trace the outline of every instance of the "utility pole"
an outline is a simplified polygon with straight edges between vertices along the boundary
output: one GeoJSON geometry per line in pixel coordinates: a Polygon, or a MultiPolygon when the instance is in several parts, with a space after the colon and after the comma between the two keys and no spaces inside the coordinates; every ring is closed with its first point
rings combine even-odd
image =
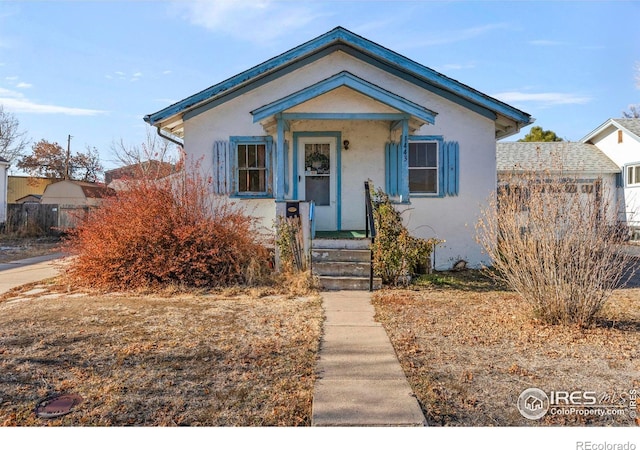
{"type": "Polygon", "coordinates": [[[70,143],[72,136],[68,134],[68,141],[66,157],[65,162],[65,173],[64,177],[65,181],[70,179],[69,174],[70,170],[69,166],[70,162],[70,143]]]}

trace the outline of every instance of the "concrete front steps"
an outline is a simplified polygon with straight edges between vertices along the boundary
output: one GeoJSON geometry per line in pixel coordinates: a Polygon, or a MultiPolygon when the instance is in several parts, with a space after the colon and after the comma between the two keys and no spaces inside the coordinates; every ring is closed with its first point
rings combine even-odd
{"type": "MultiPolygon", "coordinates": [[[[370,246],[371,240],[366,238],[352,239],[341,239],[321,238],[312,240],[312,270],[314,275],[318,277],[321,287],[326,290],[369,290],[370,258],[371,260],[370,246]]],[[[380,278],[374,278],[373,288],[378,290],[381,286],[380,278]]]]}

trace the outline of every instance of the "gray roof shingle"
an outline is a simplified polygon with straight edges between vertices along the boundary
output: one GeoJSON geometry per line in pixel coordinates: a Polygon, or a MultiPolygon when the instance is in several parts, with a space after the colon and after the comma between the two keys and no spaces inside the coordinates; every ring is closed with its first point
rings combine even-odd
{"type": "Polygon", "coordinates": [[[640,137],[640,118],[624,118],[622,119],[613,119],[613,121],[619,124],[627,130],[632,133],[639,137],[640,137]]]}
{"type": "Polygon", "coordinates": [[[497,143],[497,172],[527,171],[534,170],[548,170],[553,172],[592,173],[604,174],[609,173],[617,173],[621,171],[620,167],[594,145],[576,142],[501,142],[497,143]]]}

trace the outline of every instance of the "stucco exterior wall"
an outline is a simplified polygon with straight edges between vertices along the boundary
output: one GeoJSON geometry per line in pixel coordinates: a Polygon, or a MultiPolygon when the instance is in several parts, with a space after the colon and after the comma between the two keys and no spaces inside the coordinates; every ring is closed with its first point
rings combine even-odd
{"type": "MultiPolygon", "coordinates": [[[[460,259],[466,260],[472,268],[489,262],[475,241],[475,224],[479,217],[480,209],[496,189],[495,126],[493,121],[391,74],[341,52],[336,52],[193,117],[184,120],[185,150],[191,160],[199,161],[205,174],[211,173],[213,143],[217,140],[228,140],[230,136],[260,136],[269,134],[276,140],[275,127],[267,125],[268,133],[260,123],[253,123],[250,111],[275,101],[344,70],[387,90],[438,113],[434,125],[424,125],[420,130],[411,130],[411,134],[419,135],[440,136],[447,141],[458,141],[460,146],[460,185],[458,197],[430,198],[411,197],[410,204],[397,206],[402,210],[407,225],[414,235],[427,238],[434,237],[447,241],[437,247],[435,265],[437,269],[447,269],[460,259]]],[[[350,140],[350,148],[341,152],[342,229],[362,229],[364,224],[364,203],[363,182],[370,178],[376,186],[385,187],[384,144],[391,139],[398,140],[398,132],[390,133],[390,122],[363,120],[310,120],[292,122],[290,130],[284,134],[292,149],[293,132],[328,131],[341,133],[341,140],[350,140]]],[[[286,112],[398,112],[346,88],[341,88],[295,107],[286,112]]],[[[239,203],[263,218],[262,227],[272,227],[275,216],[275,203],[273,199],[228,199],[239,203]]],[[[289,151],[289,172],[290,188],[285,196],[290,200],[293,190],[293,152],[289,151]]]]}
{"type": "Polygon", "coordinates": [[[636,138],[623,130],[623,138],[621,143],[618,142],[618,134],[617,129],[613,127],[608,128],[590,141],[595,145],[614,161],[621,168],[624,181],[624,186],[617,189],[619,206],[621,215],[621,219],[626,221],[630,225],[635,227],[640,226],[640,186],[628,186],[627,183],[625,166],[631,164],[640,164],[640,143],[636,138]]]}

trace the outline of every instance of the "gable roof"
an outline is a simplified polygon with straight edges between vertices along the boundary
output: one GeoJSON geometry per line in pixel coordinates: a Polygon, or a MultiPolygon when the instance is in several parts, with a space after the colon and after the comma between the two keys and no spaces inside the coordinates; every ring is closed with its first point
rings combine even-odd
{"type": "Polygon", "coordinates": [[[530,115],[509,105],[487,95],[349,31],[340,26],[322,35],[226,80],[169,106],[159,111],[145,116],[144,120],[151,125],[180,137],[183,132],[183,121],[240,95],[294,70],[319,59],[335,51],[340,50],[414,84],[459,104],[494,121],[496,125],[496,137],[500,138],[515,134],[523,127],[534,122],[530,115]]]}
{"type": "Polygon", "coordinates": [[[310,99],[342,86],[346,86],[383,103],[412,115],[425,122],[433,124],[437,113],[366,81],[348,72],[344,71],[274,102],[263,106],[251,112],[256,122],[305,102],[310,99]]]}
{"type": "Polygon", "coordinates": [[[620,167],[594,145],[580,142],[498,142],[497,147],[497,172],[517,172],[531,170],[548,170],[552,172],[562,171],[569,173],[596,173],[600,174],[611,173],[617,173],[621,171],[620,167]]]}
{"type": "Polygon", "coordinates": [[[614,119],[610,118],[594,130],[580,140],[582,142],[588,143],[598,135],[610,128],[615,129],[624,130],[636,140],[640,142],[640,118],[630,118],[614,119]]]}

